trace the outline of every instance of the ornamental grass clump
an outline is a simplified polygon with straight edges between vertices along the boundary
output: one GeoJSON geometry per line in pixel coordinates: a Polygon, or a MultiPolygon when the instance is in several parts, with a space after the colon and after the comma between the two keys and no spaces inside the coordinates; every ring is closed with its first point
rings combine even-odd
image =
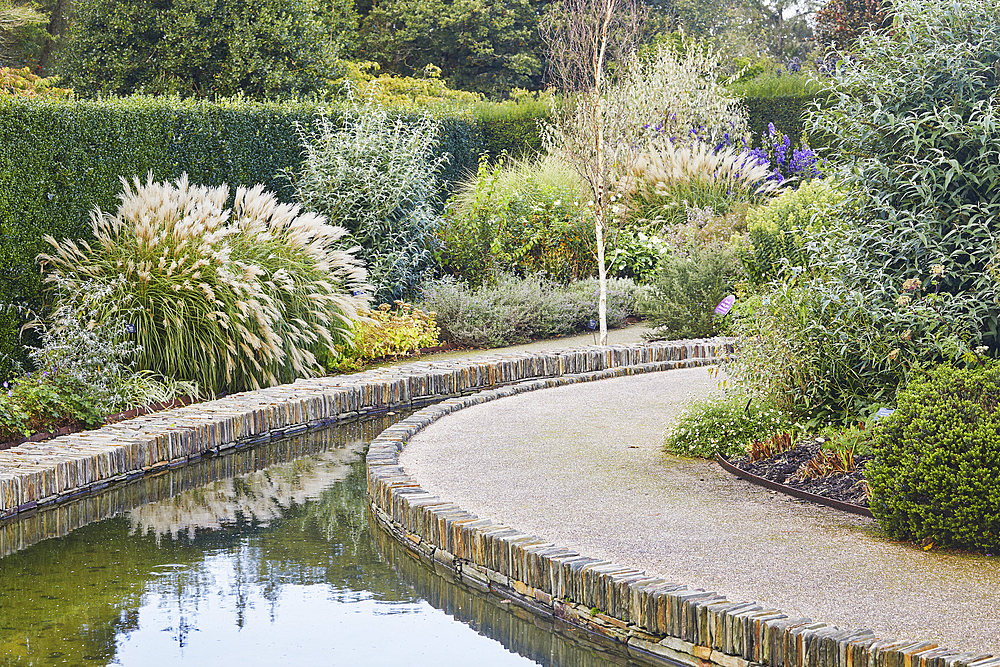
{"type": "Polygon", "coordinates": [[[45,238],[55,251],[39,256],[49,273],[47,280],[72,287],[87,281],[118,286],[101,305],[101,319],[128,319],[139,347],[136,366],[174,379],[191,380],[209,392],[238,391],[276,384],[323,371],[315,353],[345,339],[359,307],[365,306],[364,270],[351,251],[336,249],[346,230],[328,224],[323,216],[300,212],[300,206],[280,203],[260,186],[238,189],[232,209],[226,208],[229,188],[190,185],[186,175],[172,183],[154,183],[151,173],[144,184],[136,177],[134,187],[124,180],[119,209],[114,216],[96,209],[91,213],[92,242],[45,238]]]}
{"type": "Polygon", "coordinates": [[[736,203],[761,201],[778,188],[778,183],[769,179],[770,174],[767,164],[762,164],[750,153],[737,151],[734,147],[716,148],[704,142],[682,145],[669,140],[657,140],[635,160],[629,175],[626,198],[633,217],[637,219],[681,223],[685,222],[689,208],[711,208],[716,214],[725,215],[736,203]]]}

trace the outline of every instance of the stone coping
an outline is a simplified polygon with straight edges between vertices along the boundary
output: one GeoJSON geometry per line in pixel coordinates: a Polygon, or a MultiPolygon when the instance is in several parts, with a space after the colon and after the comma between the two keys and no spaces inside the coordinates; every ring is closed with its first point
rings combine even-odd
{"type": "Polygon", "coordinates": [[[415,407],[453,397],[529,380],[629,369],[633,372],[711,363],[734,350],[731,338],[627,345],[578,347],[549,352],[494,353],[461,360],[423,361],[350,375],[305,379],[286,385],[226,396],[220,399],[159,412],[38,443],[26,443],[0,452],[0,519],[73,498],[234,447],[243,446],[392,409],[415,407]]]}
{"type": "Polygon", "coordinates": [[[370,446],[367,458],[368,490],[374,518],[394,539],[426,561],[449,569],[466,584],[499,594],[543,617],[558,618],[621,643],[634,657],[647,662],[694,667],[749,667],[754,664],[775,667],[1000,667],[1000,657],[950,650],[929,642],[900,641],[877,638],[872,631],[843,629],[807,618],[797,618],[752,602],[731,601],[719,594],[670,582],[651,574],[587,556],[469,512],[422,489],[399,463],[399,454],[412,437],[438,419],[463,408],[528,391],[654,370],[646,366],[622,367],[528,381],[446,401],[422,409],[383,432],[370,446]]]}

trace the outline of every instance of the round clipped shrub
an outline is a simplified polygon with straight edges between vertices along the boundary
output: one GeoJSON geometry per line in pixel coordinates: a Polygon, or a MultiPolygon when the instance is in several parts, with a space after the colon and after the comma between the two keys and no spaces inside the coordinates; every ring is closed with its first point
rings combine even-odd
{"type": "Polygon", "coordinates": [[[1000,364],[992,363],[985,366],[961,369],[949,366],[938,367],[924,377],[910,383],[899,395],[895,413],[876,429],[873,442],[875,457],[865,474],[870,487],[870,509],[885,531],[896,538],[916,540],[929,539],[938,544],[951,544],[986,550],[1000,547],[1000,364]]]}

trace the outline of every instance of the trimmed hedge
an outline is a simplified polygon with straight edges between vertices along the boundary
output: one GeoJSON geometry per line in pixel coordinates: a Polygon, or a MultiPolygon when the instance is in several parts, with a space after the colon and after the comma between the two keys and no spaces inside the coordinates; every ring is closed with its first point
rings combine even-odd
{"type": "MultiPolygon", "coordinates": [[[[121,186],[119,179],[153,172],[155,180],[172,180],[187,171],[191,182],[206,186],[263,184],[283,201],[292,201],[294,191],[282,172],[299,168],[302,155],[295,123],[311,127],[321,107],[305,102],[264,103],[233,99],[212,102],[172,97],[133,97],[83,101],[40,99],[0,96],[0,302],[45,311],[45,299],[36,255],[47,247],[41,237],[89,238],[89,213],[95,206],[114,211],[121,186]]],[[[453,155],[441,176],[445,186],[476,170],[478,158],[485,148],[480,122],[470,113],[442,113],[442,149],[453,155]]],[[[0,309],[0,380],[12,376],[14,360],[23,361],[25,357],[20,331],[25,319],[23,312],[0,309]]]]}
{"type": "Polygon", "coordinates": [[[773,123],[777,132],[786,134],[794,141],[801,137],[805,129],[803,118],[804,113],[818,97],[811,95],[802,96],[760,97],[746,97],[742,99],[748,113],[748,126],[750,131],[755,139],[768,134],[768,124],[773,123]]]}
{"type": "Polygon", "coordinates": [[[872,446],[876,456],[865,471],[871,494],[870,509],[885,531],[896,538],[931,541],[936,544],[964,546],[994,552],[1000,547],[1000,378],[1000,363],[990,362],[984,366],[962,369],[946,366],[937,367],[925,377],[912,382],[900,393],[894,414],[883,420],[875,430],[872,446]]]}

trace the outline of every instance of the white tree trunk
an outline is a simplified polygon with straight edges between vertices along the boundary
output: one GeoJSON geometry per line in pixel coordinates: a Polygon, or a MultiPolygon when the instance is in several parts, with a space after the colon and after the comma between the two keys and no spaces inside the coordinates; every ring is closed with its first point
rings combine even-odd
{"type": "Polygon", "coordinates": [[[599,295],[598,308],[600,328],[600,345],[607,345],[608,332],[607,327],[607,278],[605,260],[604,225],[602,215],[598,213],[595,217],[595,227],[597,251],[599,278],[599,295]]]}

